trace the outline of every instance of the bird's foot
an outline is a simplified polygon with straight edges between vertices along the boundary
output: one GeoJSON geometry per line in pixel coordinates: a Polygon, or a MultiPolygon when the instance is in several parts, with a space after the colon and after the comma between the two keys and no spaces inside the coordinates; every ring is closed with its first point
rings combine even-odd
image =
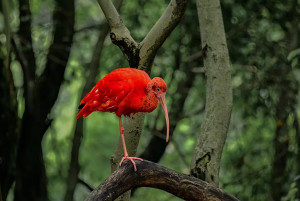
{"type": "Polygon", "coordinates": [[[143,159],[142,158],[134,157],[124,156],[119,164],[119,166],[121,166],[124,160],[127,159],[131,161],[134,167],[134,171],[137,171],[136,165],[134,161],[134,160],[138,160],[143,161],[143,159]]]}

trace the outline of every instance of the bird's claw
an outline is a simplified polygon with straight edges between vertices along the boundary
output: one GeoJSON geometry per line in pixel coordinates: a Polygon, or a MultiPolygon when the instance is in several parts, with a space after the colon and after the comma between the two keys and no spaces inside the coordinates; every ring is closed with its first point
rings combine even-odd
{"type": "Polygon", "coordinates": [[[138,160],[143,161],[143,159],[142,158],[134,157],[124,156],[121,161],[120,160],[119,166],[121,166],[124,160],[127,159],[131,161],[134,167],[134,171],[137,171],[136,165],[134,161],[134,160],[138,160]]]}

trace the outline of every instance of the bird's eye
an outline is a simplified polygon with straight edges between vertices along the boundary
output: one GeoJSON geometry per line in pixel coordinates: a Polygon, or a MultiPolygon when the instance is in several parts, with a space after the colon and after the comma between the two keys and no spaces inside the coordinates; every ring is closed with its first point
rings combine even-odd
{"type": "Polygon", "coordinates": [[[159,86],[156,90],[159,92],[160,90],[159,86]]]}

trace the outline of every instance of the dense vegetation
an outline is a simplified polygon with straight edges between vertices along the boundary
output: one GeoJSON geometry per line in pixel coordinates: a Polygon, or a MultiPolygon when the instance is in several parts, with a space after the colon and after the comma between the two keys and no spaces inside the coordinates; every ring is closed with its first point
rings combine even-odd
{"type": "MultiPolygon", "coordinates": [[[[257,201],[261,200],[288,201],[300,200],[300,142],[299,95],[300,67],[299,63],[300,47],[300,2],[296,0],[266,2],[259,0],[244,1],[240,0],[226,0],[221,2],[227,40],[232,67],[233,107],[229,132],[222,156],[220,176],[220,188],[242,200],[257,201]]],[[[182,20],[160,49],[153,63],[151,77],[162,76],[168,84],[167,103],[170,115],[172,139],[166,148],[159,144],[155,148],[164,151],[163,155],[150,151],[153,155],[152,160],[177,171],[189,174],[196,139],[202,121],[205,104],[205,76],[201,69],[203,64],[200,50],[201,45],[197,12],[195,1],[190,1],[182,20]]],[[[68,62],[55,104],[47,116],[49,123],[42,139],[42,148],[46,171],[48,196],[51,201],[64,199],[76,119],[77,108],[86,79],[89,75],[92,56],[100,33],[105,29],[104,25],[105,19],[96,0],[76,0],[75,5],[75,32],[71,46],[68,62]]],[[[80,170],[78,183],[75,191],[74,200],[82,200],[90,193],[87,184],[94,188],[105,180],[110,174],[110,157],[115,149],[119,134],[117,117],[113,114],[95,112],[84,120],[82,142],[79,155],[80,170]]],[[[55,2],[51,0],[29,0],[32,17],[31,32],[36,69],[34,75],[43,75],[48,59],[49,48],[53,41],[52,31],[55,25],[51,17],[55,7],[55,2]]],[[[154,0],[148,1],[144,0],[132,1],[127,0],[123,2],[120,12],[123,20],[134,38],[138,41],[142,40],[164,10],[169,1],[154,0]]],[[[137,154],[147,158],[149,154],[148,142],[156,137],[160,138],[165,132],[165,121],[160,107],[155,112],[146,115],[144,128],[137,154]]],[[[128,63],[119,48],[112,44],[108,36],[104,43],[94,82],[116,68],[127,67],[128,63]]],[[[25,108],[26,84],[17,51],[17,45],[12,44],[11,69],[17,100],[16,106],[18,118],[22,120],[25,108]]],[[[162,191],[148,188],[134,190],[132,200],[180,200],[174,196],[162,191]]],[[[15,40],[20,40],[20,22],[18,5],[26,0],[8,0],[11,36],[15,40]]],[[[1,71],[4,71],[6,52],[5,48],[6,30],[2,11],[0,18],[0,49],[1,71]]],[[[0,154],[6,150],[15,150],[7,146],[4,136],[0,137],[0,154]]],[[[14,200],[14,181],[9,188],[7,200],[14,200]]],[[[17,128],[20,122],[6,122],[1,118],[0,125],[10,124],[17,128]]],[[[5,103],[1,101],[2,109],[6,108],[5,103]]],[[[1,81],[1,95],[4,88],[1,81]]]]}

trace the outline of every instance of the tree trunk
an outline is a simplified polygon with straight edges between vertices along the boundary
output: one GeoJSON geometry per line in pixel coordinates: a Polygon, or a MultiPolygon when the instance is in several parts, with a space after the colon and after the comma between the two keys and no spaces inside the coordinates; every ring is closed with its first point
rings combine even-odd
{"type": "Polygon", "coordinates": [[[16,187],[15,185],[14,201],[47,201],[46,176],[42,150],[41,143],[42,137],[40,127],[39,128],[40,122],[35,121],[34,117],[25,115],[23,118],[22,126],[22,131],[20,141],[20,146],[18,147],[17,162],[16,187]]]}
{"type": "Polygon", "coordinates": [[[296,166],[297,168],[296,175],[298,175],[298,177],[296,181],[296,186],[298,190],[296,196],[296,198],[300,199],[300,190],[299,192],[300,186],[300,176],[299,178],[300,172],[300,123],[299,118],[297,114],[297,111],[294,111],[294,125],[296,132],[296,134],[295,139],[297,143],[297,147],[296,160],[296,166]]]}
{"type": "Polygon", "coordinates": [[[198,17],[199,17],[203,56],[204,67],[207,80],[206,85],[206,99],[205,114],[197,140],[196,146],[191,166],[191,174],[198,178],[205,180],[213,185],[218,186],[219,180],[219,175],[220,161],[224,144],[226,139],[229,125],[232,107],[231,69],[225,35],[221,9],[219,0],[197,0],[198,17]]]}
{"type": "Polygon", "coordinates": [[[286,191],[283,187],[286,182],[287,178],[286,171],[285,172],[288,158],[289,136],[289,130],[291,129],[288,125],[288,117],[293,111],[294,104],[297,91],[293,90],[289,83],[286,85],[282,84],[281,88],[282,87],[278,103],[276,109],[276,128],[274,140],[275,151],[272,168],[271,173],[271,192],[273,201],[280,201],[283,196],[285,195],[286,191]]]}
{"type": "MultiPolygon", "coordinates": [[[[287,193],[288,189],[284,188],[289,181],[287,178],[289,174],[286,169],[289,157],[289,141],[290,143],[289,134],[290,130],[293,129],[289,124],[289,116],[293,114],[297,107],[297,99],[299,84],[297,80],[296,75],[292,66],[291,62],[287,61],[286,57],[285,55],[281,57],[282,62],[274,75],[278,77],[276,85],[278,89],[279,95],[279,99],[277,103],[275,121],[276,119],[276,127],[274,139],[274,148],[275,150],[271,172],[271,177],[270,182],[272,199],[275,201],[280,201],[283,196],[287,193]]],[[[286,55],[290,52],[295,49],[299,46],[299,33],[298,20],[293,17],[297,12],[297,1],[293,0],[291,10],[287,11],[285,16],[290,25],[285,24],[281,26],[286,30],[287,30],[285,40],[285,49],[286,55]]],[[[297,133],[298,129],[297,124],[293,125],[297,133]]],[[[295,120],[298,117],[295,115],[295,120]]],[[[296,136],[298,135],[296,132],[296,136]]]]}
{"type": "Polygon", "coordinates": [[[16,167],[16,180],[14,201],[44,201],[48,200],[47,195],[46,177],[41,142],[44,134],[51,123],[51,121],[48,116],[57,98],[60,87],[64,79],[64,73],[67,65],[74,32],[74,16],[75,11],[74,0],[56,1],[56,6],[53,15],[54,29],[53,36],[53,41],[49,49],[45,69],[40,76],[36,76],[36,67],[31,36],[31,16],[29,0],[19,0],[20,19],[20,27],[18,32],[19,44],[16,44],[16,54],[22,67],[24,76],[25,110],[22,119],[22,128],[20,140],[18,148],[16,167]]]}
{"type": "Polygon", "coordinates": [[[10,9],[7,0],[2,0],[0,7],[2,14],[3,12],[4,26],[4,31],[6,39],[5,47],[0,47],[0,89],[1,93],[0,100],[1,109],[0,122],[0,200],[5,201],[9,190],[15,178],[15,163],[19,132],[19,120],[17,112],[17,107],[16,94],[12,74],[10,69],[11,59],[11,35],[9,13],[10,9]]]}

